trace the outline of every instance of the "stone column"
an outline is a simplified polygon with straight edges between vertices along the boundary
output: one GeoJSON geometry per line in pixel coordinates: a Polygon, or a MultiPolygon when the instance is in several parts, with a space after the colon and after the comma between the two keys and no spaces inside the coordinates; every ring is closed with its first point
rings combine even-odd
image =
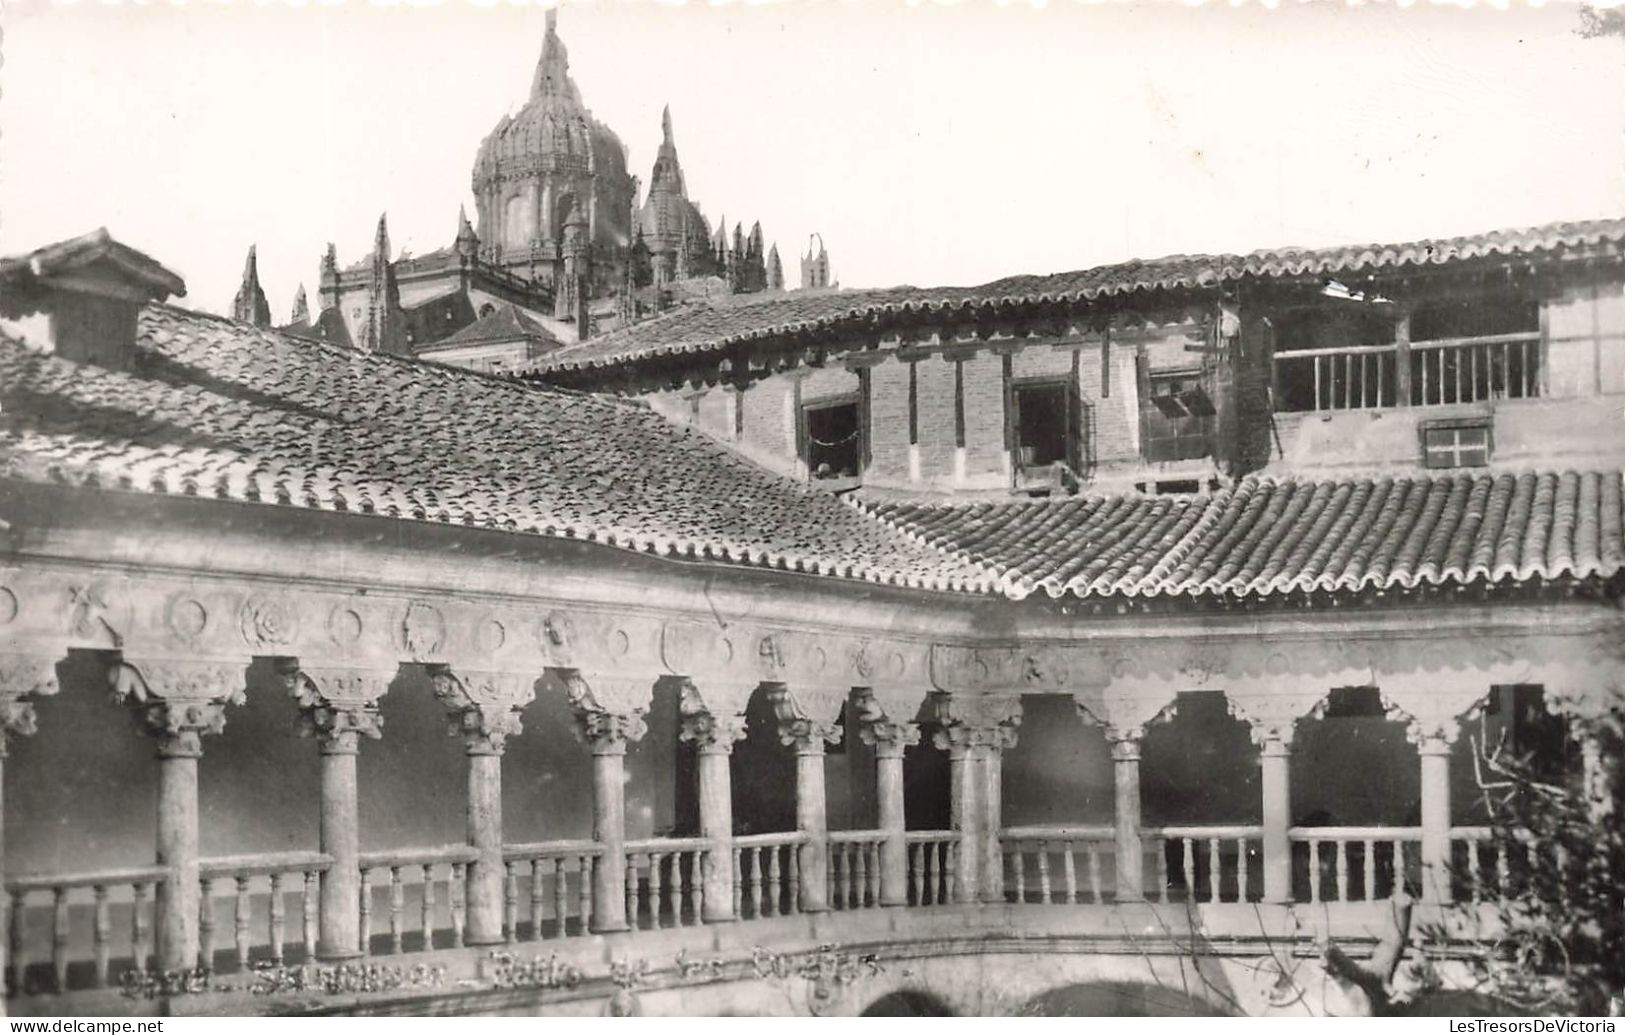
{"type": "Polygon", "coordinates": [[[795,749],[796,755],[796,806],[797,828],[804,836],[798,855],[800,909],[804,914],[828,911],[828,848],[827,811],[824,772],[825,744],[839,743],[843,729],[832,721],[822,721],[809,716],[794,704],[785,688],[780,686],[771,693],[779,721],[778,731],[782,743],[795,749]]]}
{"type": "Polygon", "coordinates": [[[1423,903],[1446,904],[1452,901],[1450,864],[1451,854],[1450,834],[1451,822],[1449,759],[1453,731],[1442,727],[1420,729],[1413,738],[1418,747],[1421,771],[1421,819],[1422,899],[1423,903]]]}
{"type": "Polygon", "coordinates": [[[360,916],[362,886],[359,858],[359,813],[356,763],[361,738],[378,739],[383,731],[377,702],[396,676],[393,668],[360,669],[288,666],[283,677],[301,710],[304,733],[317,739],[321,759],[320,850],[333,859],[319,883],[319,957],[331,961],[362,955],[360,916]]]}
{"type": "Polygon", "coordinates": [[[1291,853],[1288,831],[1291,824],[1290,785],[1290,729],[1287,736],[1272,735],[1264,737],[1260,745],[1260,765],[1263,837],[1263,902],[1288,903],[1292,902],[1291,853]]]}
{"type": "Polygon", "coordinates": [[[979,847],[982,841],[977,773],[973,731],[966,726],[952,725],[933,732],[933,743],[940,749],[947,751],[950,762],[950,805],[952,826],[959,834],[955,876],[956,902],[972,902],[980,899],[979,877],[984,861],[979,847]]]}
{"type": "Polygon", "coordinates": [[[578,711],[576,733],[592,751],[594,792],[594,838],[603,847],[594,869],[592,931],[602,933],[628,930],[625,906],[626,882],[624,780],[624,760],[628,745],[642,738],[647,729],[642,712],[619,714],[601,711],[578,711]]]}
{"type": "Polygon", "coordinates": [[[952,783],[952,804],[955,826],[961,833],[958,865],[959,901],[1003,901],[1003,858],[1000,838],[1002,751],[1014,746],[1021,717],[1019,695],[979,693],[938,693],[927,704],[941,726],[933,735],[933,743],[949,752],[952,783]]]}
{"type": "Polygon", "coordinates": [[[1123,729],[1111,728],[1107,730],[1114,766],[1116,873],[1115,899],[1119,902],[1144,900],[1143,849],[1141,832],[1140,755],[1140,739],[1144,728],[1123,729]]]}
{"type": "Polygon", "coordinates": [[[534,677],[513,674],[460,670],[434,665],[430,671],[435,694],[448,709],[453,733],[463,736],[467,758],[467,841],[479,853],[468,869],[466,888],[466,943],[472,945],[498,944],[504,940],[505,870],[503,852],[502,787],[501,762],[507,738],[521,733],[520,710],[534,698],[534,677]]]}
{"type": "Polygon", "coordinates": [[[920,726],[911,722],[897,722],[883,717],[862,723],[859,728],[859,734],[864,743],[874,747],[876,754],[877,799],[879,827],[887,836],[881,847],[880,903],[884,906],[906,906],[908,901],[908,872],[903,763],[906,748],[920,741],[920,726]]]}
{"type": "Polygon", "coordinates": [[[202,753],[202,735],[223,730],[225,705],[243,701],[246,660],[225,662],[179,662],[124,659],[114,664],[108,675],[116,697],[133,707],[146,731],[156,739],[159,763],[157,813],[157,862],[167,870],[156,896],[157,969],[162,972],[190,971],[198,967],[200,894],[197,761],[202,753]]]}
{"type": "MultiPolygon", "coordinates": [[[[4,884],[4,813],[3,790],[4,765],[11,737],[32,735],[37,729],[33,698],[52,695],[58,691],[55,672],[57,654],[42,654],[35,655],[0,654],[0,889],[4,884]]],[[[0,984],[7,972],[10,941],[10,895],[0,891],[0,984]]],[[[0,994],[0,1016],[5,1016],[4,996],[0,994]]]]}
{"type": "Polygon", "coordinates": [[[708,924],[736,920],[733,910],[733,825],[731,803],[731,756],[734,744],[745,737],[745,724],[743,715],[715,715],[705,710],[685,711],[681,718],[679,739],[695,744],[698,752],[699,814],[701,836],[711,841],[702,866],[703,895],[702,920],[708,924]]]}

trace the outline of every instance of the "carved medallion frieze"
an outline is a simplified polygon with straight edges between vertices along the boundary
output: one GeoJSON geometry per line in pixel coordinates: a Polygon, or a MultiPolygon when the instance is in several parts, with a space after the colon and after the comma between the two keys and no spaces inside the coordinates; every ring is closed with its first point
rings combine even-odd
{"type": "Polygon", "coordinates": [[[422,661],[433,659],[441,653],[446,641],[447,627],[445,617],[437,607],[421,601],[413,601],[406,608],[401,627],[403,642],[409,655],[415,660],[422,661]]]}
{"type": "Polygon", "coordinates": [[[291,644],[299,632],[299,613],[287,596],[280,594],[252,594],[243,601],[239,616],[239,627],[245,644],[257,652],[271,652],[291,644]]]}

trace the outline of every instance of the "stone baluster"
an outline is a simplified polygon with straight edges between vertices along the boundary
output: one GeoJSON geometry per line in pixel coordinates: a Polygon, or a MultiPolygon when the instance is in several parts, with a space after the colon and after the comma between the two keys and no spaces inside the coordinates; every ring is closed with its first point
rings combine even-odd
{"type": "Polygon", "coordinates": [[[303,733],[317,738],[321,759],[320,847],[333,861],[320,877],[319,906],[320,914],[318,956],[331,961],[364,954],[362,916],[365,887],[359,861],[359,817],[356,763],[361,738],[378,739],[382,734],[382,722],[377,703],[394,678],[396,669],[382,665],[366,668],[290,665],[283,667],[284,680],[301,709],[303,733]]]}
{"type": "Polygon", "coordinates": [[[906,837],[903,761],[906,748],[920,742],[920,728],[916,723],[894,721],[885,716],[871,694],[863,694],[859,700],[860,718],[859,735],[863,742],[875,748],[878,816],[880,829],[886,835],[880,850],[880,885],[879,904],[883,906],[906,906],[908,902],[908,848],[906,837]]]}
{"type": "Polygon", "coordinates": [[[796,751],[796,806],[797,828],[805,837],[797,851],[800,884],[798,899],[801,912],[821,912],[829,910],[827,812],[824,773],[825,745],[839,743],[843,729],[834,722],[814,718],[803,709],[784,685],[778,684],[769,692],[778,720],[778,732],[781,742],[796,751]]]}
{"type": "Polygon", "coordinates": [[[198,966],[200,903],[198,800],[198,761],[202,753],[202,736],[223,730],[226,704],[242,702],[248,659],[182,661],[123,658],[112,666],[109,675],[115,696],[136,711],[146,731],[156,739],[159,763],[157,829],[157,862],[168,870],[157,894],[157,966],[160,971],[186,971],[198,966]]]}
{"type": "MultiPolygon", "coordinates": [[[[0,653],[0,788],[3,788],[4,765],[11,737],[32,735],[37,729],[35,698],[56,694],[58,690],[55,671],[56,661],[60,653],[25,654],[0,653]]],[[[10,940],[12,897],[0,890],[0,986],[7,971],[7,948],[10,940]]],[[[4,882],[4,812],[3,791],[0,791],[0,889],[4,882]]],[[[0,1016],[5,1016],[4,995],[0,993],[0,1016]]],[[[21,994],[21,977],[19,973],[17,993],[21,994]]]]}
{"type": "Polygon", "coordinates": [[[692,684],[684,684],[680,709],[680,739],[695,744],[698,754],[699,812],[700,834],[712,842],[702,862],[702,920],[706,923],[728,922],[737,918],[734,901],[735,872],[734,865],[731,775],[731,757],[734,744],[744,738],[746,731],[744,716],[739,714],[715,714],[705,707],[692,684]]]}
{"type": "Polygon", "coordinates": [[[507,739],[521,733],[520,710],[534,698],[534,675],[464,670],[436,664],[430,671],[434,692],[448,710],[452,733],[463,737],[467,759],[467,826],[469,843],[479,854],[469,868],[467,882],[466,944],[473,945],[495,944],[504,941],[504,912],[506,905],[504,878],[501,762],[507,739]]]}
{"type": "Polygon", "coordinates": [[[597,933],[627,931],[624,785],[625,757],[629,745],[641,739],[647,731],[644,714],[653,681],[645,682],[585,675],[577,670],[567,670],[566,688],[576,712],[575,734],[589,747],[593,757],[594,807],[594,838],[603,848],[593,872],[593,901],[591,930],[597,933]]]}

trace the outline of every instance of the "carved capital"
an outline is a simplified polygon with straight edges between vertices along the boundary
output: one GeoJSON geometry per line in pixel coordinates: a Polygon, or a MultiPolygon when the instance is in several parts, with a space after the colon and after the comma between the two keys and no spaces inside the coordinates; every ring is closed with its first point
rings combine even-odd
{"type": "Polygon", "coordinates": [[[360,738],[379,739],[382,735],[382,717],[377,703],[395,677],[395,670],[384,668],[302,667],[290,665],[281,670],[285,683],[301,709],[301,734],[317,737],[323,754],[353,754],[358,751],[360,738]]]}
{"type": "Polygon", "coordinates": [[[738,714],[715,715],[708,711],[680,715],[679,740],[695,744],[701,754],[731,754],[735,743],[744,739],[746,735],[745,716],[738,714]]]}
{"type": "MultiPolygon", "coordinates": [[[[844,731],[835,721],[820,719],[808,712],[784,684],[775,684],[769,687],[769,698],[778,721],[777,732],[783,745],[794,747],[798,754],[823,754],[825,744],[838,744],[844,731]]],[[[839,714],[839,705],[826,701],[827,713],[839,714]]]]}
{"type": "Polygon", "coordinates": [[[1289,752],[1297,722],[1324,705],[1325,695],[1308,692],[1300,695],[1268,695],[1252,696],[1231,691],[1225,694],[1226,707],[1230,715],[1247,723],[1252,741],[1266,754],[1289,752]]]}
{"type": "Polygon", "coordinates": [[[858,732],[861,741],[875,749],[878,758],[901,758],[908,747],[920,743],[921,729],[917,723],[883,719],[877,721],[860,723],[858,732]]]}
{"type": "Polygon", "coordinates": [[[577,710],[574,731],[577,737],[588,746],[594,755],[624,755],[629,744],[641,740],[647,731],[646,721],[641,711],[624,714],[599,711],[577,710]]]}
{"type": "Polygon", "coordinates": [[[1080,716],[1086,724],[1098,726],[1112,745],[1113,758],[1120,761],[1140,758],[1140,741],[1149,727],[1156,724],[1171,721],[1177,711],[1177,698],[1165,700],[1157,697],[1136,696],[1109,696],[1097,705],[1075,701],[1080,716]]]}
{"type": "Polygon", "coordinates": [[[129,705],[138,714],[146,731],[157,738],[160,757],[198,757],[201,753],[201,736],[224,730],[226,704],[242,704],[245,695],[244,676],[248,659],[228,661],[187,661],[124,658],[114,663],[108,673],[115,700],[129,705]]]}
{"type": "Polygon", "coordinates": [[[470,670],[453,671],[449,666],[432,666],[429,672],[434,693],[448,709],[452,735],[462,735],[468,754],[502,754],[508,736],[516,736],[522,732],[520,711],[534,699],[535,677],[510,673],[470,670]]]}
{"type": "Polygon", "coordinates": [[[562,679],[567,696],[573,707],[580,711],[626,714],[646,712],[652,698],[655,675],[644,677],[631,677],[567,668],[555,670],[562,679]]]}
{"type": "Polygon", "coordinates": [[[1017,741],[1017,731],[1022,717],[1020,696],[1008,695],[961,695],[935,694],[928,700],[928,712],[941,727],[933,733],[933,742],[937,747],[948,751],[952,757],[963,757],[965,752],[979,750],[1006,750],[1014,747],[1017,741]]]}
{"type": "Polygon", "coordinates": [[[33,698],[53,695],[58,692],[55,667],[57,655],[0,653],[0,757],[4,757],[10,736],[31,736],[37,729],[33,698]]]}

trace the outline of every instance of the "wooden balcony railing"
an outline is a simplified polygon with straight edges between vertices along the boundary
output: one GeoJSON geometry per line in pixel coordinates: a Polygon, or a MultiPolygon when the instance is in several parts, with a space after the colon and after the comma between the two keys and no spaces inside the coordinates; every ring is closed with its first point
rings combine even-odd
{"type": "Polygon", "coordinates": [[[960,837],[957,831],[910,831],[904,836],[908,847],[909,904],[916,907],[948,904],[958,900],[956,870],[960,837]]]}
{"type": "Polygon", "coordinates": [[[12,995],[24,995],[48,991],[64,992],[75,987],[107,987],[115,959],[130,969],[145,970],[152,956],[155,921],[152,902],[168,871],[155,865],[60,875],[19,877],[6,882],[9,895],[9,982],[12,995]],[[37,974],[28,953],[39,942],[31,936],[31,922],[37,911],[31,908],[31,901],[49,897],[49,969],[37,974]],[[114,929],[128,930],[127,955],[115,956],[114,929]],[[88,960],[88,973],[81,976],[76,965],[88,960]],[[120,915],[121,923],[114,925],[115,909],[120,915]]]}
{"type": "Polygon", "coordinates": [[[1401,891],[1413,895],[1419,892],[1420,884],[1422,828],[1418,827],[1292,827],[1287,834],[1293,849],[1293,883],[1295,899],[1309,903],[1389,900],[1401,891]]]}
{"type": "Polygon", "coordinates": [[[1476,402],[1508,398],[1532,398],[1539,395],[1540,336],[1537,332],[1417,341],[1410,345],[1412,406],[1476,402]]]}
{"type": "Polygon", "coordinates": [[[504,847],[504,938],[509,943],[520,941],[522,932],[526,940],[555,939],[583,935],[589,931],[592,912],[592,880],[595,861],[602,852],[602,845],[590,840],[578,840],[508,845],[504,847]],[[528,923],[521,918],[528,915],[528,923]]]}
{"type": "Polygon", "coordinates": [[[1209,902],[1213,903],[1254,901],[1262,897],[1262,825],[1227,825],[1195,826],[1185,825],[1145,829],[1143,833],[1154,854],[1156,869],[1156,892],[1160,901],[1209,902]]]}
{"type": "Polygon", "coordinates": [[[880,850],[888,835],[878,830],[830,832],[829,837],[829,902],[832,909],[846,910],[876,907],[880,904],[880,850]]]}
{"type": "Polygon", "coordinates": [[[1109,865],[1115,852],[1114,829],[1104,825],[1005,828],[1001,835],[1006,874],[1005,879],[1006,897],[1017,902],[1101,903],[1108,900],[1108,884],[1102,880],[1102,859],[1109,865]]]}
{"type": "Polygon", "coordinates": [[[805,835],[798,831],[738,836],[733,839],[734,916],[740,919],[769,917],[799,912],[799,863],[797,849],[805,840],[805,835]]]}
{"type": "Polygon", "coordinates": [[[361,947],[364,955],[403,953],[408,943],[406,927],[408,886],[417,891],[416,913],[419,919],[413,949],[425,951],[436,947],[436,932],[449,929],[449,937],[442,940],[452,948],[464,945],[468,865],[478,857],[475,849],[464,844],[438,847],[362,853],[358,862],[361,873],[360,918],[361,947]],[[374,941],[373,929],[375,896],[384,894],[388,920],[387,942],[374,941]],[[445,884],[446,923],[442,926],[437,891],[437,885],[445,884]],[[407,879],[416,874],[422,879],[414,884],[407,879]]]}
{"type": "Polygon", "coordinates": [[[703,838],[659,838],[626,842],[626,914],[628,922],[634,929],[656,929],[700,925],[703,906],[703,868],[706,854],[711,850],[711,840],[703,838]]]}
{"type": "Polygon", "coordinates": [[[199,958],[202,965],[213,971],[248,970],[258,949],[270,962],[280,965],[287,959],[287,916],[290,897],[298,914],[300,937],[295,954],[302,960],[314,960],[319,932],[318,894],[320,875],[332,865],[331,856],[309,851],[220,858],[200,862],[199,958]],[[222,900],[230,900],[234,953],[217,953],[217,931],[223,919],[222,900]],[[263,902],[263,912],[256,923],[256,902],[263,902]]]}

